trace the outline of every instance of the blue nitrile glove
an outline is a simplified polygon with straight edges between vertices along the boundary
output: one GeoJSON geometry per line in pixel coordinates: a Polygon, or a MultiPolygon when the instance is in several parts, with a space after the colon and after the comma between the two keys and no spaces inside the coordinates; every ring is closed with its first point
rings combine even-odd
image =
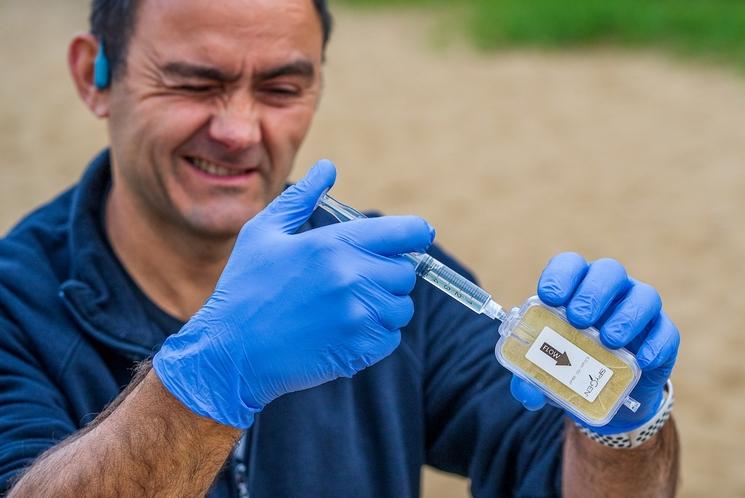
{"type": "MultiPolygon", "coordinates": [[[[563,253],[552,258],[539,279],[538,295],[543,302],[551,306],[565,306],[569,323],[578,328],[595,327],[599,329],[602,343],[611,348],[624,347],[636,355],[643,374],[630,396],[642,404],[635,414],[624,405],[606,426],[592,427],[575,418],[580,423],[601,434],[614,434],[632,431],[648,422],[655,414],[661,403],[664,385],[669,377],[676,360],[680,339],[678,330],[662,310],[660,295],[653,287],[630,278],[621,264],[611,259],[601,259],[589,264],[577,253],[563,253]]],[[[513,375],[511,387],[512,394],[529,410],[539,410],[548,400],[537,388],[513,375]]]]}
{"type": "Polygon", "coordinates": [[[411,320],[414,305],[409,295],[416,281],[413,265],[398,254],[425,250],[431,244],[434,231],[419,217],[379,217],[326,226],[301,233],[294,233],[310,217],[321,194],[335,183],[335,167],[328,161],[319,162],[301,181],[284,192],[243,227],[214,293],[203,307],[178,333],[169,337],[154,358],[154,369],[165,387],[191,411],[230,426],[245,429],[252,424],[254,414],[280,395],[320,385],[340,377],[349,377],[388,356],[400,344],[400,329],[411,320]]]}

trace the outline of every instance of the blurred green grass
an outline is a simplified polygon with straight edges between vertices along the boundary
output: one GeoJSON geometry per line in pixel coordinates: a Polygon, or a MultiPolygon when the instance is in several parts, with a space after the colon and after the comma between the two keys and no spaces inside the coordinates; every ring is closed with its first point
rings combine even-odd
{"type": "Polygon", "coordinates": [[[510,46],[527,46],[545,49],[607,45],[639,48],[655,47],[681,54],[697,56],[712,60],[732,63],[745,71],[745,0],[449,0],[335,0],[341,4],[369,7],[396,6],[415,6],[431,8],[466,7],[468,11],[465,22],[460,23],[478,47],[489,49],[510,46]]]}

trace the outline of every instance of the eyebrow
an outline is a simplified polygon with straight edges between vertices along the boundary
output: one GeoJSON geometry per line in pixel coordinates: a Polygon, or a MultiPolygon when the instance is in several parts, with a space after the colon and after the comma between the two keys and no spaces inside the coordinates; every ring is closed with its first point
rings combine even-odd
{"type": "MultiPolygon", "coordinates": [[[[166,75],[187,78],[193,78],[209,80],[225,83],[231,83],[240,79],[240,74],[231,74],[211,66],[205,66],[184,62],[169,62],[161,69],[166,75]]],[[[254,76],[254,80],[269,80],[284,76],[299,76],[310,79],[315,75],[315,67],[308,59],[299,59],[286,64],[260,71],[254,76]]]]}
{"type": "Polygon", "coordinates": [[[254,77],[255,80],[269,80],[284,76],[299,76],[310,79],[315,75],[315,68],[312,62],[306,59],[298,59],[294,61],[275,67],[259,71],[254,77]]]}
{"type": "Polygon", "coordinates": [[[230,74],[210,66],[205,66],[184,62],[170,62],[161,69],[166,75],[187,78],[192,78],[210,80],[226,83],[236,82],[240,77],[240,74],[230,74]]]}

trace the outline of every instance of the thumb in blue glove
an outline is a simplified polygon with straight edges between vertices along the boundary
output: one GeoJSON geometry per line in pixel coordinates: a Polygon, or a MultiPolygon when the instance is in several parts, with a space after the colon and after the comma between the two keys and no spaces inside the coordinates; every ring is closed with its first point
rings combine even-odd
{"type": "Polygon", "coordinates": [[[232,253],[211,298],[180,332],[168,338],[154,359],[154,369],[164,386],[191,411],[224,424],[245,429],[251,425],[255,414],[275,398],[287,393],[313,387],[340,377],[349,377],[388,356],[400,343],[400,330],[413,316],[413,304],[409,296],[416,282],[414,267],[399,254],[425,250],[432,243],[432,228],[418,217],[379,217],[331,225],[300,233],[295,233],[310,217],[320,196],[334,184],[335,168],[329,161],[321,161],[301,181],[289,188],[242,228],[232,253]]]}
{"type": "MultiPolygon", "coordinates": [[[[603,434],[613,434],[632,431],[648,422],[655,414],[661,403],[664,385],[669,377],[676,360],[680,339],[679,331],[662,310],[661,298],[654,288],[629,277],[621,264],[611,259],[601,259],[589,264],[577,253],[563,253],[552,258],[539,279],[538,295],[543,302],[551,306],[565,306],[569,323],[578,328],[595,327],[599,329],[601,341],[609,348],[625,347],[635,354],[643,375],[630,396],[641,403],[639,410],[633,412],[623,405],[608,424],[602,427],[590,427],[593,431],[603,434]]],[[[513,375],[511,386],[512,395],[530,410],[539,410],[549,401],[535,386],[513,375]]],[[[576,418],[580,424],[588,425],[576,418]]]]}

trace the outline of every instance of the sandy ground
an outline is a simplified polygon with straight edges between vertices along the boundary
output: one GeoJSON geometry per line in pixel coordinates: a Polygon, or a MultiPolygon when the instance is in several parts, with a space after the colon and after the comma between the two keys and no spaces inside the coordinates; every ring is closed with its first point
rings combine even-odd
{"type": "MultiPolygon", "coordinates": [[[[342,10],[329,55],[326,93],[314,129],[297,162],[297,173],[304,172],[317,157],[332,157],[340,167],[336,196],[358,207],[425,215],[438,229],[439,241],[477,272],[485,286],[503,303],[515,305],[534,292],[535,280],[551,254],[573,249],[593,258],[608,255],[623,260],[633,275],[655,284],[663,294],[666,310],[682,329],[683,347],[674,377],[678,402],[675,412],[683,440],[682,496],[745,496],[743,444],[745,440],[745,382],[743,318],[745,237],[741,210],[745,207],[745,125],[745,80],[725,70],[672,61],[659,55],[601,52],[554,55],[516,52],[480,55],[458,46],[432,48],[434,18],[411,13],[356,14],[342,10]]],[[[0,93],[0,230],[77,178],[86,160],[105,143],[105,129],[78,104],[64,65],[68,34],[85,27],[85,1],[1,0],[0,5],[0,60],[5,68],[0,93]]],[[[426,474],[425,497],[466,496],[466,482],[426,474]]]]}

